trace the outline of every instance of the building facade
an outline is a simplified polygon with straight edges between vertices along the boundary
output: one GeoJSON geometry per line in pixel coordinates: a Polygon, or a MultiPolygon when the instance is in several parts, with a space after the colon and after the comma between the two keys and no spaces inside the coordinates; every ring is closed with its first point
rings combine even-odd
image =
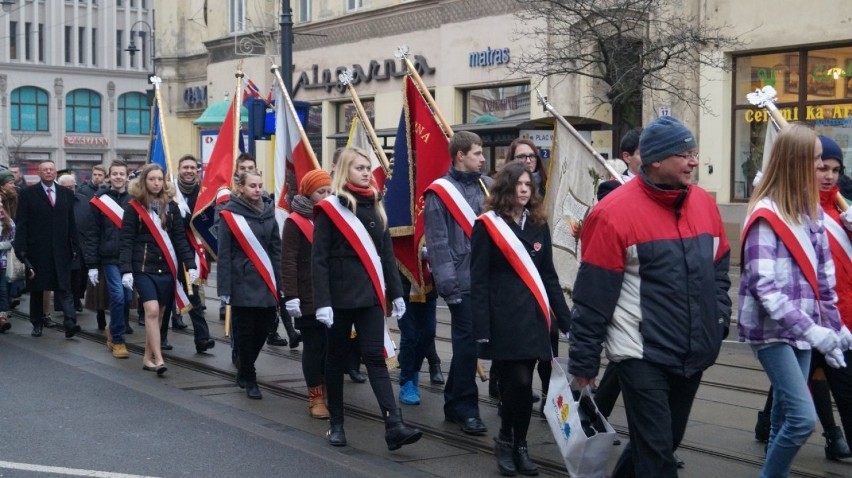
{"type": "Polygon", "coordinates": [[[0,9],[0,165],[16,164],[33,181],[38,162],[47,159],[55,160],[58,168],[76,171],[79,181],[87,179],[93,165],[119,159],[140,164],[146,159],[150,125],[150,109],[146,92],[150,87],[146,78],[153,72],[151,30],[154,21],[152,0],[46,0],[30,1],[16,0],[0,9]],[[132,55],[125,50],[132,39],[138,51],[132,55]]]}

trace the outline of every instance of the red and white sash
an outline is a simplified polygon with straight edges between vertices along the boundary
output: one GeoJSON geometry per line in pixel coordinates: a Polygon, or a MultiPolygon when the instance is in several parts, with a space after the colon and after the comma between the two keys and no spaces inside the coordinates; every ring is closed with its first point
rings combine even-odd
{"type": "Polygon", "coordinates": [[[478,218],[483,224],[492,240],[505,257],[515,271],[532,293],[545,317],[549,332],[551,326],[551,318],[549,300],[543,282],[537,269],[525,247],[508,225],[505,220],[492,211],[488,211],[478,218]]]}
{"type": "Polygon", "coordinates": [[[90,203],[96,206],[106,217],[110,219],[115,226],[120,229],[122,225],[124,210],[112,197],[106,194],[94,197],[90,200],[90,203]]]}
{"type": "Polygon", "coordinates": [[[219,215],[225,222],[241,247],[243,251],[247,256],[263,279],[276,301],[279,297],[276,279],[271,261],[263,245],[251,229],[244,216],[232,212],[227,210],[222,210],[219,215]]]}
{"type": "Polygon", "coordinates": [[[340,204],[339,199],[335,196],[330,196],[316,204],[326,213],[360,258],[362,263],[372,282],[379,301],[386,314],[385,283],[382,265],[376,247],[363,224],[352,211],[340,204]]]}
{"type": "Polygon", "coordinates": [[[291,213],[289,217],[297,226],[306,238],[311,245],[313,241],[314,225],[312,221],[297,213],[291,213]]]}
{"type": "Polygon", "coordinates": [[[196,268],[199,274],[199,279],[204,280],[208,278],[210,269],[207,260],[203,243],[198,235],[194,233],[191,228],[187,228],[186,231],[187,238],[191,247],[192,247],[194,251],[196,268]]]}
{"type": "Polygon", "coordinates": [[[832,257],[837,266],[841,266],[848,271],[852,271],[852,242],[845,227],[826,214],[824,221],[829,240],[832,257]]]}
{"type": "Polygon", "coordinates": [[[144,207],[134,199],[129,202],[130,206],[134,208],[140,218],[144,223],[162,251],[167,264],[174,279],[175,289],[175,298],[178,310],[182,313],[191,308],[190,302],[183,288],[178,280],[178,268],[179,264],[177,258],[173,245],[168,235],[161,225],[159,220],[155,221],[144,207]]]}
{"type": "Polygon", "coordinates": [[[443,178],[439,178],[427,187],[427,191],[432,191],[438,196],[456,221],[463,230],[469,239],[472,233],[473,224],[476,218],[476,214],[459,190],[449,181],[443,178]]]}
{"type": "Polygon", "coordinates": [[[783,220],[778,214],[774,203],[765,198],[758,202],[754,210],[746,219],[742,234],[741,244],[745,245],[745,239],[750,228],[758,219],[764,218],[790,252],[806,279],[813,289],[816,298],[820,297],[816,271],[817,267],[816,252],[811,242],[805,225],[792,225],[783,220]]]}

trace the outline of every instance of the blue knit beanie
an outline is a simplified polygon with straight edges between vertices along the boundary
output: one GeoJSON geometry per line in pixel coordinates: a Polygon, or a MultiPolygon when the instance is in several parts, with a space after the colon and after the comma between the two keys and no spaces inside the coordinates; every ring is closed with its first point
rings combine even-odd
{"type": "Polygon", "coordinates": [[[639,147],[642,165],[646,165],[663,160],[671,156],[697,147],[697,142],[691,131],[675,118],[670,116],[662,116],[649,123],[644,129],[640,138],[639,147]]]}
{"type": "Polygon", "coordinates": [[[823,148],[822,157],[823,160],[828,159],[834,159],[840,162],[841,166],[843,165],[843,154],[842,150],[838,144],[832,139],[822,135],[819,135],[819,139],[823,148]]]}

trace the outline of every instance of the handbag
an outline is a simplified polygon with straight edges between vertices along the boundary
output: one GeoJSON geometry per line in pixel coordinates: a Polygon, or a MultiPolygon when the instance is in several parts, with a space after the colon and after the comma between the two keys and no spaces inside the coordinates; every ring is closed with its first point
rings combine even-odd
{"type": "Polygon", "coordinates": [[[7,254],[7,259],[6,274],[8,282],[16,282],[24,279],[26,270],[25,266],[16,256],[11,249],[7,254]]]}
{"type": "Polygon", "coordinates": [[[555,357],[553,361],[553,368],[544,413],[569,474],[573,478],[604,478],[610,455],[613,449],[613,443],[616,433],[594,403],[589,386],[580,389],[574,382],[573,378],[568,372],[568,358],[555,357]]]}

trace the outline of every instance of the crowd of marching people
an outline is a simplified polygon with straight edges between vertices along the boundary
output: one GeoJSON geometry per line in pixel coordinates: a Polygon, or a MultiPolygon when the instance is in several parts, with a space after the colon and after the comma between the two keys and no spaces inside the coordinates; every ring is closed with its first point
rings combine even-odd
{"type": "MultiPolygon", "coordinates": [[[[417,254],[432,278],[424,291],[400,272],[395,256],[382,192],[375,183],[369,154],[353,147],[336,151],[333,172],[314,170],[304,175],[288,202],[290,213],[282,225],[277,222],[275,205],[251,156],[239,156],[230,198],[217,206],[216,294],[232,325],[232,359],[237,369],[236,382],[250,399],[262,399],[255,364],[264,344],[301,346],[309,416],[328,420],[327,443],[344,447],[344,375],[363,382],[362,362],[385,425],[385,441],[390,451],[417,442],[423,433],[404,421],[400,405],[420,404],[420,366],[428,360],[430,382],[444,384],[444,419],[471,436],[489,432],[479,412],[478,359],[492,360],[493,394],[499,398],[500,428],[493,433],[497,471],[506,476],[539,474],[526,441],[535,401],[545,405],[560,333],[569,337],[568,371],[580,387],[596,387],[599,410],[606,417],[621,393],[631,436],[612,472],[614,477],[675,477],[682,463],[674,453],[681,442],[703,372],[714,364],[735,313],[739,341],[748,343],[773,385],[756,429],[768,448],[761,477],[788,476],[795,456],[821,420],[828,459],[852,458],[843,433],[852,433],[852,278],[852,214],[837,192],[844,160],[838,144],[805,126],[793,125],[780,132],[767,167],[755,185],[744,228],[738,311],[729,297],[729,245],[715,199],[691,181],[699,159],[694,133],[676,119],[663,116],[624,136],[621,149],[628,170],[599,187],[598,202],[575,232],[583,247],[570,310],[553,262],[551,232],[542,204],[548,173],[536,146],[522,137],[511,144],[506,164],[490,178],[481,172],[485,159],[479,136],[459,131],[449,141],[450,169],[424,193],[425,246],[417,254]],[[435,354],[436,308],[440,296],[451,314],[452,360],[445,380],[435,354]],[[401,329],[399,391],[394,393],[386,359],[386,316],[395,318],[401,329]],[[536,368],[543,388],[541,398],[532,389],[536,368]],[[599,384],[597,379],[604,351],[609,364],[599,384]],[[837,404],[842,428],[835,423],[829,391],[837,404]],[[284,324],[287,340],[277,334],[279,320],[284,324]]],[[[114,358],[129,358],[126,335],[132,334],[131,311],[136,309],[145,340],[142,368],[159,376],[167,373],[168,327],[186,328],[181,315],[188,311],[198,354],[214,348],[205,316],[202,284],[211,266],[188,222],[200,190],[198,161],[190,154],[180,158],[174,180],[158,164],[147,164],[134,173],[120,159],[94,168],[91,181],[77,187],[72,174],[58,175],[52,160],[39,163],[37,183],[26,187],[17,168],[0,171],[0,334],[12,328],[7,315],[26,288],[33,338],[54,325],[49,298],[69,339],[81,330],[76,317],[84,305],[93,310],[114,358]]]]}

